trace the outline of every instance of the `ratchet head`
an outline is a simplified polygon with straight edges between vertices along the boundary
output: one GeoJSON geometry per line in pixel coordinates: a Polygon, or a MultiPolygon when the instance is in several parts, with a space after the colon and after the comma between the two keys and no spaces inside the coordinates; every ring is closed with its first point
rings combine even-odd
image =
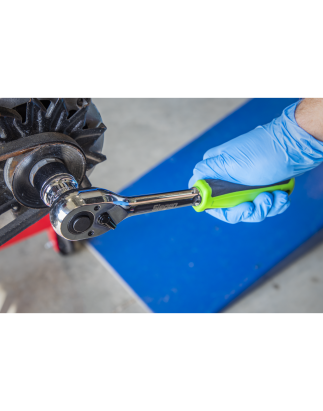
{"type": "Polygon", "coordinates": [[[81,190],[77,189],[71,190],[60,196],[51,207],[50,216],[50,220],[53,227],[57,234],[69,240],[76,241],[98,236],[112,229],[115,229],[117,225],[128,216],[130,206],[125,199],[107,190],[96,188],[92,188],[87,190],[81,190]]]}

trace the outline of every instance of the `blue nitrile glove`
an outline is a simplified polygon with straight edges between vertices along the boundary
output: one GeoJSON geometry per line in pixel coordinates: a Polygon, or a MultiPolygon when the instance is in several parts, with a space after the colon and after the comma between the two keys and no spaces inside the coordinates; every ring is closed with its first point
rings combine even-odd
{"type": "MultiPolygon", "coordinates": [[[[300,127],[295,120],[295,111],[298,101],[285,109],[280,117],[274,119],[271,123],[261,126],[247,133],[209,150],[204,155],[203,160],[195,166],[192,177],[189,182],[189,187],[193,186],[198,179],[221,179],[229,182],[253,186],[268,185],[286,180],[310,170],[319,165],[323,160],[323,143],[313,137],[300,127]]],[[[246,222],[259,222],[268,217],[272,217],[285,211],[291,204],[287,193],[280,191],[276,191],[272,193],[262,193],[252,202],[247,202],[232,208],[205,210],[211,215],[221,220],[229,223],[246,222]]]]}

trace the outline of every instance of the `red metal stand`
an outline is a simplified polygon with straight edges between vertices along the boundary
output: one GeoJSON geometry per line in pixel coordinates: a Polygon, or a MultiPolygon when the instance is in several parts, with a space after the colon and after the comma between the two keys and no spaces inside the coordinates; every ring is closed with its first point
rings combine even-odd
{"type": "Polygon", "coordinates": [[[1,250],[16,243],[24,240],[31,236],[35,235],[44,230],[47,230],[48,237],[52,244],[54,250],[59,252],[58,242],[56,233],[53,229],[50,222],[49,215],[47,215],[37,222],[20,233],[16,236],[0,247],[0,251],[1,250]]]}

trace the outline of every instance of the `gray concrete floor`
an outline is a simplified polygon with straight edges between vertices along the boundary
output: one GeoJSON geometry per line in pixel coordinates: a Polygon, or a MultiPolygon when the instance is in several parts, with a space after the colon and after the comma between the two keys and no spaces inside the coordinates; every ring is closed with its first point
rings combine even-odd
{"type": "Polygon", "coordinates": [[[14,246],[1,251],[0,300],[1,312],[80,312],[145,312],[146,308],[133,293],[128,290],[123,283],[104,267],[87,249],[82,247],[77,253],[68,257],[61,257],[52,250],[44,247],[47,241],[47,233],[42,233],[14,246]]]}
{"type": "Polygon", "coordinates": [[[298,260],[280,273],[274,276],[269,280],[239,300],[233,305],[228,308],[225,312],[230,313],[243,313],[247,312],[254,313],[281,313],[285,312],[294,313],[319,313],[323,312],[323,244],[320,244],[314,249],[302,258],[298,260]]]}
{"type": "MultiPolygon", "coordinates": [[[[21,243],[1,251],[0,286],[0,312],[148,312],[147,308],[134,293],[112,269],[86,247],[80,243],[78,253],[69,257],[62,257],[44,247],[47,241],[46,234],[42,233],[21,243]]],[[[104,153],[107,157],[107,161],[96,168],[91,176],[92,184],[117,191],[136,179],[235,109],[244,103],[245,99],[93,99],[97,106],[107,127],[105,138],[104,153]]],[[[321,246],[265,284],[230,307],[226,312],[302,312],[323,311],[322,295],[323,289],[322,251],[321,246]]]]}

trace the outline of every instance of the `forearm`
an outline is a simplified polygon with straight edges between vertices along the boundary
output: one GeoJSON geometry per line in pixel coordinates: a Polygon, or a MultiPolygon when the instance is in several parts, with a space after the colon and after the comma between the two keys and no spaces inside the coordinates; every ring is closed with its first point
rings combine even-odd
{"type": "Polygon", "coordinates": [[[295,118],[298,125],[304,130],[318,140],[323,141],[323,98],[306,98],[300,102],[296,109],[295,114],[295,118]]]}

